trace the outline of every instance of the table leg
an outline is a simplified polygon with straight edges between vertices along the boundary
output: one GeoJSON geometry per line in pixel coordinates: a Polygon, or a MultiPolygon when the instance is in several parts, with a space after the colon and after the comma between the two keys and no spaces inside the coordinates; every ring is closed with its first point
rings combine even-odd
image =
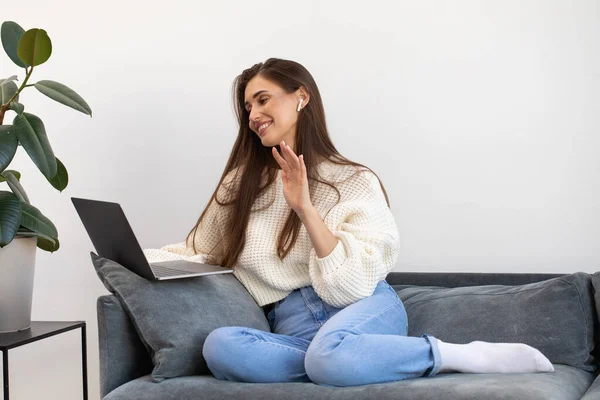
{"type": "Polygon", "coordinates": [[[8,349],[2,351],[3,355],[3,392],[4,400],[9,400],[9,379],[8,358],[8,349]]]}
{"type": "Polygon", "coordinates": [[[82,363],[83,385],[83,399],[88,400],[88,392],[87,371],[87,349],[86,342],[87,344],[86,337],[86,326],[85,324],[81,327],[82,347],[82,363]]]}

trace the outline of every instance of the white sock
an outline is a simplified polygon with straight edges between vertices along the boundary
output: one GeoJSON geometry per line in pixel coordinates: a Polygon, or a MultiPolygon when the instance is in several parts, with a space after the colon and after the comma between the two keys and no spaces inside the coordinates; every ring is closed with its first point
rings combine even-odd
{"type": "Polygon", "coordinates": [[[437,338],[442,364],[439,372],[488,373],[520,373],[553,372],[554,368],[551,362],[538,350],[523,343],[494,343],[479,341],[475,341],[465,344],[457,344],[445,343],[437,338]]]}

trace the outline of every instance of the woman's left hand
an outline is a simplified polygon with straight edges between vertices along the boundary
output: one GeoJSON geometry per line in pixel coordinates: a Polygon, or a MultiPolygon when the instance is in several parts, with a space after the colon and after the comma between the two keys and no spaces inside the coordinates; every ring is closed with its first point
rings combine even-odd
{"type": "Polygon", "coordinates": [[[312,207],[310,198],[306,167],[304,163],[303,156],[299,157],[282,141],[280,144],[283,156],[279,154],[275,145],[272,151],[275,159],[282,168],[282,179],[284,196],[289,206],[300,216],[312,207]]]}

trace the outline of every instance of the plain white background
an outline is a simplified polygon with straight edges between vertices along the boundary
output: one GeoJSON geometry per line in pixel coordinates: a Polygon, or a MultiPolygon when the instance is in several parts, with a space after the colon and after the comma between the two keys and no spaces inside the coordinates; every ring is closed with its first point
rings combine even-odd
{"type": "MultiPolygon", "coordinates": [[[[600,12],[597,1],[405,1],[167,1],[32,1],[3,3],[1,21],[17,21],[25,29],[44,28],[53,42],[53,54],[46,63],[35,68],[29,84],[44,79],[59,81],[79,93],[92,107],[93,118],[59,104],[30,87],[20,95],[26,111],[42,118],[52,147],[69,171],[69,186],[61,193],[52,188],[21,147],[10,167],[22,172],[22,183],[31,200],[58,228],[61,248],[53,254],[37,250],[32,318],[36,320],[87,320],[90,399],[99,400],[96,298],[108,293],[93,270],[89,252],[94,249],[71,202],[70,196],[120,202],[143,248],[182,241],[197,220],[221,174],[238,132],[231,101],[231,82],[243,69],[274,56],[302,63],[314,76],[323,97],[330,135],[342,155],[371,167],[383,179],[403,243],[396,271],[593,273],[600,260],[599,166],[600,12]]],[[[81,399],[79,330],[11,350],[11,399],[81,399]]],[[[1,51],[0,78],[18,74],[20,84],[26,75],[1,51]]],[[[15,114],[9,111],[3,124],[11,124],[15,114]]]]}

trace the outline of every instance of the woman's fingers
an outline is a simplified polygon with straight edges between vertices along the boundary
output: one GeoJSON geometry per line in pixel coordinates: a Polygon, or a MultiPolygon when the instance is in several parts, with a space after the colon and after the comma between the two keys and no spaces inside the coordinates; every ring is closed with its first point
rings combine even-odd
{"type": "Polygon", "coordinates": [[[290,171],[290,168],[288,164],[284,158],[278,152],[276,147],[273,147],[273,154],[276,160],[281,167],[283,171],[287,172],[286,173],[290,171]]]}
{"type": "Polygon", "coordinates": [[[284,171],[288,174],[292,172],[292,170],[298,170],[301,175],[302,171],[302,167],[300,163],[299,159],[291,149],[283,141],[280,143],[281,153],[280,155],[276,148],[277,147],[273,147],[273,153],[276,160],[284,171]]]}
{"type": "Polygon", "coordinates": [[[298,158],[292,150],[286,145],[284,141],[283,140],[281,144],[280,145],[283,150],[282,151],[287,161],[289,166],[298,169],[300,168],[299,160],[298,158]]]}

